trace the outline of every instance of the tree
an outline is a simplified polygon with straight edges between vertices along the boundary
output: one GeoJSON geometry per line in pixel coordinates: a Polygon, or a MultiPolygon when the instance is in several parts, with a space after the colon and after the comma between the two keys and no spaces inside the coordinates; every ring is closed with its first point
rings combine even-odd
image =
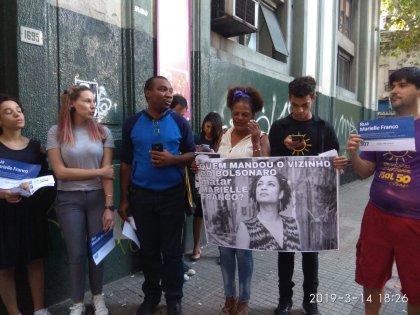
{"type": "Polygon", "coordinates": [[[420,0],[381,0],[381,15],[385,16],[384,23],[384,29],[381,33],[381,54],[384,55],[398,56],[402,53],[409,53],[415,51],[420,52],[420,0]]]}

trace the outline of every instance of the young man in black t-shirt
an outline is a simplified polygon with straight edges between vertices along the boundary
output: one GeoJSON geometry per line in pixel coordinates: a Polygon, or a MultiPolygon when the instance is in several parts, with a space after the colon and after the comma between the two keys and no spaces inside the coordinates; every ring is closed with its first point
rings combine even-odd
{"type": "MultiPolygon", "coordinates": [[[[306,76],[295,79],[289,85],[289,97],[291,113],[290,115],[274,122],[269,133],[269,138],[271,149],[271,156],[315,156],[320,153],[334,149],[339,150],[339,143],[333,127],[327,122],[316,116],[311,113],[311,108],[316,99],[316,81],[311,76],[306,76]]],[[[280,295],[279,304],[275,311],[275,315],[287,315],[293,304],[292,299],[294,282],[292,281],[294,266],[294,252],[279,252],[278,259],[279,291],[280,295]]],[[[318,252],[302,252],[302,265],[304,276],[303,288],[304,292],[303,308],[307,314],[316,315],[321,314],[318,310],[317,303],[311,303],[311,296],[317,293],[318,283],[318,252]]],[[[337,168],[344,168],[347,163],[347,159],[343,156],[339,157],[334,158],[334,166],[337,168]]]]}

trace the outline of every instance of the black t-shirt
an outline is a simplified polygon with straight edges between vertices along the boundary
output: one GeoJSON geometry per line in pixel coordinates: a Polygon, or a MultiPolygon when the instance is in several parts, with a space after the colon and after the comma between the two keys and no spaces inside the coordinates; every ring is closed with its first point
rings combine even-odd
{"type": "MultiPolygon", "coordinates": [[[[40,142],[34,140],[30,140],[28,144],[24,149],[18,150],[10,149],[0,142],[0,158],[37,165],[41,165],[41,169],[37,177],[48,174],[48,166],[45,153],[41,148],[40,142]]],[[[9,207],[12,204],[8,204],[5,200],[1,199],[0,198],[0,205],[9,207]]],[[[24,198],[22,204],[25,204],[28,200],[34,198],[33,197],[29,198],[24,198]]],[[[19,204],[15,204],[16,207],[19,204]]]]}
{"type": "MultiPolygon", "coordinates": [[[[35,194],[27,198],[23,198],[19,203],[7,203],[4,199],[0,199],[0,269],[9,268],[15,266],[19,263],[27,264],[29,262],[46,256],[48,252],[49,242],[47,219],[45,213],[55,198],[55,189],[49,187],[45,187],[38,190],[35,194]]],[[[40,143],[31,139],[27,146],[21,150],[13,150],[5,146],[0,141],[0,158],[32,164],[41,165],[41,170],[38,176],[42,176],[48,174],[48,165],[46,159],[46,155],[41,149],[40,143]]]]}
{"type": "Polygon", "coordinates": [[[298,121],[292,118],[292,114],[274,122],[269,133],[269,138],[271,150],[271,156],[315,156],[320,153],[334,149],[339,150],[339,143],[334,130],[332,126],[327,122],[314,115],[309,121],[298,121]],[[304,135],[304,147],[296,150],[290,150],[284,146],[284,139],[289,135],[298,135],[296,134],[304,135]]]}
{"type": "Polygon", "coordinates": [[[26,163],[31,164],[36,164],[41,165],[41,170],[38,176],[42,176],[46,173],[48,169],[48,165],[46,159],[46,154],[42,151],[41,146],[39,142],[35,140],[30,140],[28,144],[24,149],[20,150],[16,150],[8,148],[4,144],[0,142],[0,157],[7,159],[26,163]]]}

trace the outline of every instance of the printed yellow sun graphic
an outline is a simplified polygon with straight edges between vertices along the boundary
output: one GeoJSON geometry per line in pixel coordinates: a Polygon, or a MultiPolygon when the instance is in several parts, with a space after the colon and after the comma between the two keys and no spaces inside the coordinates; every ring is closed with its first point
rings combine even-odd
{"type": "Polygon", "coordinates": [[[408,153],[411,151],[405,151],[405,153],[397,154],[389,151],[383,154],[384,157],[388,157],[391,162],[394,160],[395,160],[395,163],[398,163],[399,161],[400,160],[405,163],[406,162],[406,158],[414,158],[408,153]]]}
{"type": "Polygon", "coordinates": [[[297,149],[293,149],[293,151],[292,155],[300,156],[304,156],[306,152],[309,152],[309,148],[313,145],[309,143],[311,139],[307,138],[307,134],[304,134],[303,144],[304,144],[302,148],[297,149]]]}

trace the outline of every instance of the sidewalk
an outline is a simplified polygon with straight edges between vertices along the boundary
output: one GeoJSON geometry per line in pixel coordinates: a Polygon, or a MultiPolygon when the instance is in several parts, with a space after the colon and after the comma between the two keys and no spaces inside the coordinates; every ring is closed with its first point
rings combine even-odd
{"type": "MultiPolygon", "coordinates": [[[[340,239],[340,249],[336,251],[328,251],[320,253],[320,258],[318,300],[319,309],[323,315],[356,315],[363,314],[363,303],[361,299],[362,288],[354,282],[355,258],[355,247],[358,236],[362,214],[367,201],[371,180],[353,182],[340,187],[339,197],[340,239]]],[[[223,289],[220,268],[217,263],[218,251],[217,246],[207,245],[202,250],[202,258],[194,264],[187,263],[195,269],[197,274],[184,283],[184,290],[183,309],[184,315],[198,315],[217,314],[224,302],[223,289]]],[[[278,301],[277,253],[254,251],[254,269],[250,307],[250,315],[273,315],[278,301]]],[[[134,315],[143,298],[141,287],[143,280],[143,275],[138,273],[108,284],[104,287],[104,291],[111,315],[134,315]]],[[[304,314],[301,308],[303,295],[302,290],[302,284],[303,278],[301,266],[301,255],[296,253],[296,258],[294,278],[295,286],[293,299],[294,305],[291,314],[296,315],[304,314]]],[[[385,315],[398,314],[406,314],[406,304],[399,302],[390,302],[383,305],[381,314],[385,315]]],[[[65,315],[69,313],[68,309],[71,304],[70,299],[49,307],[50,312],[54,315],[65,315]]],[[[394,271],[395,276],[387,283],[385,293],[399,294],[399,278],[394,271]]],[[[161,306],[154,314],[166,315],[166,308],[163,300],[161,306]]],[[[93,309],[89,306],[87,314],[94,314],[93,309]]],[[[84,301],[91,301],[87,293],[84,301]]]]}

